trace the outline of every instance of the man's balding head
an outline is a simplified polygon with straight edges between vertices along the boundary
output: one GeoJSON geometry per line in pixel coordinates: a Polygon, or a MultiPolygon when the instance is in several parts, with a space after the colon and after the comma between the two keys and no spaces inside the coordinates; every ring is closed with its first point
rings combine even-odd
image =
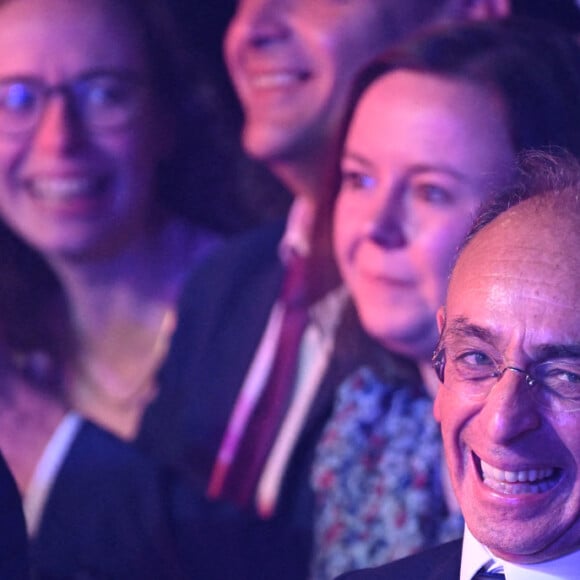
{"type": "Polygon", "coordinates": [[[441,421],[445,450],[453,485],[471,533],[496,555],[512,562],[533,563],[551,559],[580,549],[580,308],[580,256],[580,167],[574,159],[539,155],[525,159],[522,185],[499,199],[481,215],[453,270],[445,311],[440,312],[439,321],[443,331],[436,359],[444,385],[436,397],[436,416],[441,421]]]}

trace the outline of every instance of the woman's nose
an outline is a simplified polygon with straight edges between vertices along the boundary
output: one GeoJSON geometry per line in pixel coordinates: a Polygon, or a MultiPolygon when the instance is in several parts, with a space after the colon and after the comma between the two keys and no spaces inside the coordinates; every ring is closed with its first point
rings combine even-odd
{"type": "Polygon", "coordinates": [[[396,195],[389,193],[385,196],[382,196],[373,213],[370,225],[370,238],[377,244],[386,248],[393,249],[404,247],[407,243],[407,236],[405,235],[404,220],[404,209],[401,202],[396,195]]]}
{"type": "Polygon", "coordinates": [[[83,138],[85,129],[80,113],[65,94],[53,94],[47,100],[34,130],[33,141],[34,145],[44,151],[49,151],[53,153],[64,153],[70,151],[79,145],[83,138]]]}

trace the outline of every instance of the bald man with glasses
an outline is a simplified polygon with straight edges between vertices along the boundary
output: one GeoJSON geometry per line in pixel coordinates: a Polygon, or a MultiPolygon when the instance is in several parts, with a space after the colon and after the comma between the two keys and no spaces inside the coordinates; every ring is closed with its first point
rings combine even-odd
{"type": "Polygon", "coordinates": [[[467,523],[463,539],[380,568],[343,575],[343,579],[421,578],[425,580],[471,580],[475,578],[505,578],[509,580],[576,579],[580,568],[580,308],[580,175],[580,163],[564,155],[533,154],[523,161],[525,178],[515,190],[506,193],[482,213],[462,249],[453,270],[445,307],[439,311],[440,342],[433,359],[441,384],[435,403],[435,415],[441,426],[452,485],[467,523]]]}

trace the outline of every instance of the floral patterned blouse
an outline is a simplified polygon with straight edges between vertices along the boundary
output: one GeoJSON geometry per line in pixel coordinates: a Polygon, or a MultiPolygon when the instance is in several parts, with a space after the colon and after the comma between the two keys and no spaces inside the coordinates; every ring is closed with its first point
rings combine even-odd
{"type": "Polygon", "coordinates": [[[366,367],[358,370],[339,387],[333,414],[317,446],[312,475],[312,483],[316,497],[315,536],[311,580],[329,580],[346,571],[383,564],[461,536],[464,522],[459,514],[450,515],[446,507],[441,483],[442,449],[439,427],[432,415],[432,400],[423,390],[403,383],[391,386],[380,380],[372,370],[366,367]]]}

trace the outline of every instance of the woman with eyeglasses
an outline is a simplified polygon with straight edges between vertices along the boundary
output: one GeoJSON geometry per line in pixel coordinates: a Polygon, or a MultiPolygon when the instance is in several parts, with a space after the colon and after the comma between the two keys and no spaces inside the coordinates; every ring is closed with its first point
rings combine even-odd
{"type": "Polygon", "coordinates": [[[430,359],[437,342],[436,312],[444,300],[451,263],[479,205],[513,180],[516,155],[525,149],[562,146],[580,155],[580,47],[564,33],[538,24],[509,22],[477,23],[433,30],[382,56],[362,71],[353,90],[340,161],[340,181],[334,211],[334,247],[338,265],[364,329],[383,349],[383,357],[357,372],[338,388],[333,412],[317,448],[312,477],[317,506],[312,578],[319,580],[331,579],[343,572],[395,560],[460,535],[464,528],[444,481],[439,430],[432,416],[432,399],[439,384],[430,359]]]}
{"type": "Polygon", "coordinates": [[[227,198],[226,181],[232,169],[227,153],[218,151],[211,114],[209,86],[196,76],[198,72],[179,43],[175,26],[162,0],[7,0],[0,3],[0,215],[13,230],[47,259],[65,288],[79,347],[69,399],[79,411],[127,440],[135,437],[144,408],[156,395],[155,374],[163,359],[176,322],[176,304],[185,281],[220,237],[211,231],[233,228],[234,197],[227,198]]]}

